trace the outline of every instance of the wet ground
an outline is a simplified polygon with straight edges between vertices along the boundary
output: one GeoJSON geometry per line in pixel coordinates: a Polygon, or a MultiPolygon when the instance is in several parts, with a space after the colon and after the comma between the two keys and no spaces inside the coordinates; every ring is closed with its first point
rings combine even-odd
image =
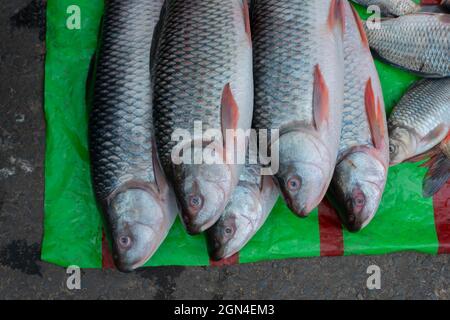
{"type": "Polygon", "coordinates": [[[44,178],[43,174],[45,139],[45,124],[43,112],[43,62],[44,54],[43,31],[40,17],[41,7],[38,1],[22,0],[9,1],[1,0],[0,5],[0,299],[26,298],[53,299],[106,299],[110,298],[127,299],[133,298],[140,299],[248,299],[315,299],[319,298],[360,299],[450,299],[450,256],[437,257],[410,253],[383,256],[306,259],[273,262],[217,268],[195,268],[173,267],[147,269],[129,274],[122,274],[116,271],[83,270],[81,277],[81,290],[69,291],[66,286],[67,275],[65,269],[41,262],[39,258],[42,231],[44,178]],[[378,265],[381,270],[381,290],[370,290],[366,288],[367,268],[371,265],[378,265]]]}

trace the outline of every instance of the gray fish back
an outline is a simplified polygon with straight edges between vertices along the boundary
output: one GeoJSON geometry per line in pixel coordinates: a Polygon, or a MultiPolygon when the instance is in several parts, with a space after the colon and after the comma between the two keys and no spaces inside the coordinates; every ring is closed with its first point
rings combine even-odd
{"type": "Polygon", "coordinates": [[[94,185],[98,198],[105,199],[122,184],[128,181],[133,180],[144,182],[154,182],[154,175],[152,161],[152,155],[154,151],[152,145],[153,135],[151,89],[150,62],[150,53],[155,27],[159,18],[163,0],[142,1],[138,0],[113,0],[108,2],[104,18],[103,37],[98,60],[93,104],[90,116],[90,150],[94,185]]]}

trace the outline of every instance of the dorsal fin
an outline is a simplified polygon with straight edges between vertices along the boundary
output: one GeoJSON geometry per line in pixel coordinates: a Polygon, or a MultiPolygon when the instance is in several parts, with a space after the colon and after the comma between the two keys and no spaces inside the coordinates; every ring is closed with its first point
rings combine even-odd
{"type": "Polygon", "coordinates": [[[372,140],[373,145],[378,149],[384,148],[385,140],[385,131],[383,115],[382,104],[379,97],[375,98],[375,95],[372,83],[371,77],[366,83],[365,96],[365,101],[366,113],[368,118],[370,131],[371,132],[372,140]]]}
{"type": "Polygon", "coordinates": [[[313,110],[314,126],[317,131],[326,123],[328,123],[330,112],[329,90],[327,86],[319,65],[315,65],[314,76],[313,101],[313,110]]]}

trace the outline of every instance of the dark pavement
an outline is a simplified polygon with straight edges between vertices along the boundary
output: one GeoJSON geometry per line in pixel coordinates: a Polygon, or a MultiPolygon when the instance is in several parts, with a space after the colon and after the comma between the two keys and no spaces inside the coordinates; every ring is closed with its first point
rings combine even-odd
{"type": "Polygon", "coordinates": [[[332,299],[450,299],[450,256],[437,257],[410,253],[374,257],[352,257],[307,259],[271,262],[220,268],[195,268],[171,267],[147,269],[128,274],[122,274],[116,271],[82,270],[81,290],[69,291],[66,286],[67,275],[65,269],[41,262],[39,258],[42,233],[44,174],[45,123],[43,112],[43,85],[44,57],[43,28],[40,17],[41,9],[38,1],[22,0],[1,0],[0,7],[0,299],[64,299],[106,299],[110,298],[125,299],[212,299],[315,299],[319,298],[332,299]],[[380,290],[368,290],[366,286],[367,268],[372,264],[379,265],[382,273],[380,290]]]}

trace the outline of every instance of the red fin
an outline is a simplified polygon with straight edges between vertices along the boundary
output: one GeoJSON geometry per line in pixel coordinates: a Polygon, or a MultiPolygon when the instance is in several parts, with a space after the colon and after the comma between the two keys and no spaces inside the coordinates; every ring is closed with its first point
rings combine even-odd
{"type": "Polygon", "coordinates": [[[421,141],[422,142],[424,142],[424,144],[427,144],[431,142],[436,141],[443,140],[448,133],[448,129],[446,125],[445,124],[441,124],[438,126],[425,136],[421,141]]]}
{"type": "Polygon", "coordinates": [[[313,109],[314,125],[316,130],[319,130],[326,121],[327,124],[330,114],[329,103],[329,90],[327,86],[319,65],[315,65],[314,77],[313,100],[313,109]]]}
{"type": "Polygon", "coordinates": [[[247,0],[244,0],[243,3],[243,11],[245,27],[245,30],[251,45],[252,43],[251,26],[249,12],[249,8],[247,0]]]}
{"type": "Polygon", "coordinates": [[[439,153],[431,158],[424,166],[426,166],[430,168],[425,177],[423,183],[423,193],[424,197],[431,197],[439,191],[450,179],[450,159],[443,153],[439,153]]]}
{"type": "Polygon", "coordinates": [[[330,9],[328,17],[328,25],[330,29],[330,30],[335,28],[337,24],[341,24],[342,36],[345,32],[345,1],[347,0],[332,0],[331,2],[330,9]]]}
{"type": "Polygon", "coordinates": [[[364,29],[363,23],[359,15],[353,7],[352,5],[351,7],[352,11],[358,28],[361,38],[363,45],[368,49],[369,49],[369,45],[367,36],[364,29]]]}
{"type": "Polygon", "coordinates": [[[384,121],[383,116],[382,106],[379,96],[376,101],[372,83],[371,77],[367,82],[366,86],[365,95],[365,103],[366,111],[368,118],[372,139],[373,144],[377,149],[381,149],[384,145],[385,141],[384,139],[385,135],[384,121]]]}
{"type": "Polygon", "coordinates": [[[226,130],[229,129],[233,129],[233,130],[237,129],[239,118],[239,109],[237,104],[232,93],[230,84],[229,83],[224,86],[222,95],[221,108],[221,117],[222,133],[225,140],[226,134],[226,130]]]}

